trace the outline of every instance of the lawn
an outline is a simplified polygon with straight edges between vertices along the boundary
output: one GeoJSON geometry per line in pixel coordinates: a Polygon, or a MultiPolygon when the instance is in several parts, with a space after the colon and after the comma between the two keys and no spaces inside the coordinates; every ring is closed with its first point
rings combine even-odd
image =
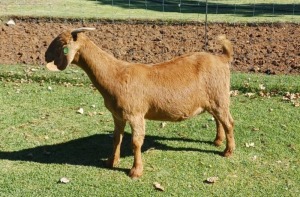
{"type": "MultiPolygon", "coordinates": [[[[79,18],[86,19],[93,18],[97,19],[101,18],[116,19],[130,19],[163,20],[170,21],[174,20],[195,21],[205,21],[206,5],[205,0],[160,0],[162,1],[144,0],[135,1],[125,0],[67,0],[63,1],[57,0],[24,0],[20,1],[10,0],[2,0],[0,3],[0,17],[4,17],[13,15],[22,16],[37,16],[56,17],[79,18]]],[[[241,22],[300,22],[300,5],[294,0],[287,0],[283,2],[282,0],[258,0],[254,1],[250,0],[229,0],[208,0],[208,21],[213,22],[228,22],[232,23],[241,22]]]]}
{"type": "MultiPolygon", "coordinates": [[[[111,115],[104,106],[102,97],[90,83],[85,73],[73,65],[64,72],[52,73],[40,66],[24,65],[0,65],[0,196],[135,196],[299,196],[300,190],[299,184],[300,180],[300,126],[299,122],[300,112],[300,75],[283,75],[271,76],[240,73],[232,73],[232,84],[231,111],[235,121],[235,135],[237,148],[232,158],[224,158],[219,155],[226,146],[216,147],[212,145],[215,134],[215,123],[208,113],[183,122],[162,124],[156,121],[147,121],[145,142],[143,148],[144,174],[139,180],[132,180],[127,176],[133,160],[130,142],[130,130],[127,125],[122,148],[120,165],[113,169],[104,168],[103,163],[112,151],[112,139],[113,123],[111,115]],[[159,183],[166,189],[160,192],[153,187],[154,181],[159,183]],[[205,181],[211,177],[219,177],[213,185],[205,181]],[[69,182],[64,184],[59,182],[64,176],[69,182]],[[84,113],[77,113],[81,107],[84,113]]],[[[191,0],[187,1],[161,1],[79,0],[53,1],[39,0],[0,0],[0,18],[3,22],[8,16],[58,17],[88,19],[93,18],[99,19],[103,18],[116,19],[183,20],[204,21],[205,15],[204,1],[191,0]]],[[[256,1],[243,0],[239,1],[209,1],[208,20],[226,22],[300,22],[299,5],[293,0],[283,2],[278,0],[256,1]]]]}
{"type": "Polygon", "coordinates": [[[300,76],[273,76],[232,73],[232,90],[238,90],[238,94],[231,97],[232,102],[231,109],[235,122],[235,132],[237,148],[233,158],[223,158],[219,154],[226,146],[216,147],[211,144],[215,134],[215,124],[210,115],[204,114],[188,121],[176,123],[168,123],[162,128],[161,122],[147,121],[145,142],[143,147],[144,175],[138,180],[131,180],[127,175],[133,161],[130,143],[130,130],[127,126],[122,149],[122,161],[116,169],[106,169],[102,162],[111,154],[113,122],[110,113],[104,108],[102,96],[91,86],[86,74],[73,65],[64,72],[51,73],[39,66],[17,65],[0,65],[0,161],[0,196],[200,196],[298,196],[299,192],[300,172],[299,168],[300,160],[300,126],[299,122],[300,112],[298,105],[299,99],[283,99],[287,92],[294,93],[300,92],[300,76]],[[157,191],[153,186],[154,181],[164,186],[165,192],[157,191]],[[213,184],[204,183],[208,177],[219,177],[218,181],[213,184]],[[58,183],[62,177],[66,177],[70,182],[66,184],[58,183]],[[79,108],[83,108],[83,115],[77,112],[79,108]]]}

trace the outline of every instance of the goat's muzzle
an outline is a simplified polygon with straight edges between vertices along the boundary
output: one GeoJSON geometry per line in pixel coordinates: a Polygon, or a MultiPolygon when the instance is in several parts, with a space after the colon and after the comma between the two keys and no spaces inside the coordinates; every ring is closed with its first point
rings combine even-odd
{"type": "Polygon", "coordinates": [[[47,67],[48,70],[53,71],[60,71],[56,65],[55,66],[54,61],[47,63],[46,67],[47,67]]]}

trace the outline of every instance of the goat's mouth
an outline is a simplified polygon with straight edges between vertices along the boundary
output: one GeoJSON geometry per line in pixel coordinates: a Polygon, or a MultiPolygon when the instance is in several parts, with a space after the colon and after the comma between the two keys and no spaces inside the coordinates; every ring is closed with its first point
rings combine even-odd
{"type": "Polygon", "coordinates": [[[60,70],[57,65],[54,64],[54,61],[47,63],[46,67],[47,67],[48,70],[53,71],[60,71],[60,70]]]}

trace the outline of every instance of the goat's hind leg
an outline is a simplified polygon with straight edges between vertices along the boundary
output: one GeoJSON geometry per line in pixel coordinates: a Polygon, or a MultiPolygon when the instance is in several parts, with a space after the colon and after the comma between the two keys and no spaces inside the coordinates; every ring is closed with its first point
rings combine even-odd
{"type": "MultiPolygon", "coordinates": [[[[221,123],[220,127],[222,125],[225,132],[226,140],[226,148],[224,151],[223,155],[226,157],[230,156],[232,155],[235,148],[235,144],[234,133],[233,128],[234,130],[234,121],[229,111],[229,109],[219,109],[219,111],[217,111],[214,113],[214,117],[217,118],[217,125],[221,123]]],[[[217,134],[217,138],[220,137],[222,138],[222,134],[219,136],[218,137],[219,133],[218,132],[217,134]]],[[[217,131],[219,132],[219,130],[217,131]]],[[[216,141],[215,142],[216,144],[216,141]]]]}
{"type": "Polygon", "coordinates": [[[214,142],[215,146],[221,146],[223,141],[224,141],[225,137],[225,132],[222,124],[219,120],[218,118],[214,117],[216,123],[217,133],[216,131],[216,136],[214,142]]]}
{"type": "Polygon", "coordinates": [[[120,158],[120,151],[122,140],[124,134],[124,130],[126,123],[126,121],[120,120],[114,117],[114,125],[115,127],[113,135],[113,152],[109,159],[107,160],[106,165],[111,168],[117,166],[119,162],[120,158]]]}

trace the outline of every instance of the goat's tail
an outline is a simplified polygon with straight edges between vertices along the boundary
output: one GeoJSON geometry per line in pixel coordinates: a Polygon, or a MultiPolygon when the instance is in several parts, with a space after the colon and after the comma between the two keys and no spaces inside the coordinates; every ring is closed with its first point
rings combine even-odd
{"type": "Polygon", "coordinates": [[[234,61],[233,60],[233,48],[231,42],[227,39],[225,35],[219,35],[217,39],[221,44],[222,46],[223,54],[227,57],[230,62],[234,61]]]}

